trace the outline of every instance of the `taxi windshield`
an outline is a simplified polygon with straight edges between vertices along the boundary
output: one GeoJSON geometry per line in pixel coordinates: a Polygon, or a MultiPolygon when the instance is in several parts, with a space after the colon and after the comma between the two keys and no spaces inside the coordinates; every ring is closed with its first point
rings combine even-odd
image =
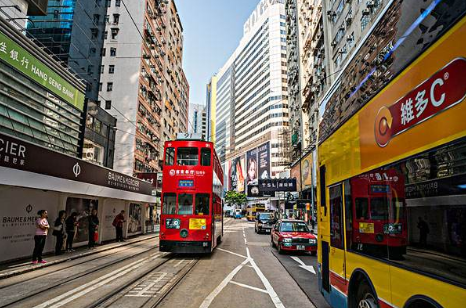
{"type": "Polygon", "coordinates": [[[309,232],[309,230],[306,224],[301,222],[284,222],[281,224],[281,228],[280,231],[283,232],[309,232]]]}
{"type": "Polygon", "coordinates": [[[273,218],[271,217],[273,217],[271,213],[262,213],[258,215],[258,219],[263,220],[269,220],[273,218]]]}

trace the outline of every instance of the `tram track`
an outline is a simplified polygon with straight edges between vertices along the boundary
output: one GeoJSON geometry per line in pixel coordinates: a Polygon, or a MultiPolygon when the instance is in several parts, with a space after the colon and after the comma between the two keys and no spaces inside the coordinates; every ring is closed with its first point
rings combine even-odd
{"type": "Polygon", "coordinates": [[[133,308],[150,308],[157,307],[162,300],[175,288],[192,269],[196,265],[200,257],[188,258],[190,260],[184,260],[185,256],[180,260],[181,256],[173,254],[169,254],[167,260],[150,269],[139,275],[127,283],[116,289],[110,294],[90,305],[86,308],[105,308],[114,306],[123,307],[127,306],[133,308]],[[185,261],[182,267],[178,270],[173,272],[173,269],[177,267],[177,261],[181,262],[185,261]],[[144,285],[145,293],[143,289],[140,285],[144,285]],[[168,276],[170,279],[162,279],[168,276]],[[172,263],[169,261],[176,261],[172,263]],[[151,288],[155,290],[150,291],[151,288]],[[151,277],[156,277],[151,279],[151,277]]]}
{"type": "MultiPolygon", "coordinates": [[[[100,271],[104,271],[120,263],[126,262],[132,259],[136,259],[141,256],[148,253],[153,250],[158,250],[158,245],[138,252],[133,253],[101,265],[88,270],[83,269],[82,272],[74,275],[70,275],[67,277],[54,282],[53,284],[45,284],[41,287],[32,289],[24,296],[15,298],[10,301],[2,302],[2,300],[5,300],[5,296],[0,296],[0,307],[24,307],[20,304],[45,292],[48,292],[56,290],[68,284],[70,284],[100,271]]],[[[8,294],[8,288],[37,281],[48,281],[48,279],[52,280],[54,276],[60,276],[61,273],[67,273],[65,271],[80,265],[82,266],[97,260],[103,261],[103,259],[111,257],[118,253],[120,253],[138,248],[143,247],[143,243],[135,246],[129,245],[128,249],[124,249],[123,251],[118,251],[95,258],[74,264],[46,274],[38,276],[26,281],[20,281],[4,286],[0,289],[0,294],[4,293],[8,294]]]]}

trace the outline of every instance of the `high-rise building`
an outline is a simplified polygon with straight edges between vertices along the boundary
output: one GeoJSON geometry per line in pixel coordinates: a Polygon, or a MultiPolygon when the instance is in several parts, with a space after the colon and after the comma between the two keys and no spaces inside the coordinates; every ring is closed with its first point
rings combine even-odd
{"type": "Polygon", "coordinates": [[[254,180],[258,177],[277,177],[289,164],[288,154],[289,125],[286,50],[286,21],[284,1],[269,1],[263,0],[258,5],[244,25],[244,35],[235,51],[225,64],[216,75],[215,118],[215,146],[225,170],[229,177],[229,189],[244,191],[246,181],[246,168],[250,170],[250,180],[254,180]]]}
{"type": "Polygon", "coordinates": [[[201,134],[203,139],[206,140],[207,138],[207,110],[206,106],[198,104],[190,104],[189,120],[190,124],[188,128],[188,132],[192,133],[201,134]]]}
{"type": "Polygon", "coordinates": [[[216,141],[215,137],[216,125],[216,110],[217,88],[217,77],[213,75],[210,81],[206,88],[206,97],[207,119],[207,140],[215,143],[216,141]]]}
{"type": "Polygon", "coordinates": [[[163,142],[174,138],[178,132],[187,132],[188,124],[188,116],[189,86],[182,68],[183,30],[174,1],[162,0],[132,1],[108,0],[107,22],[104,34],[105,40],[102,54],[100,96],[105,103],[105,108],[117,117],[115,157],[115,169],[127,174],[150,173],[159,171],[163,142]]]}
{"type": "Polygon", "coordinates": [[[10,23],[14,27],[18,30],[22,31],[26,28],[26,24],[28,20],[28,16],[42,16],[46,15],[46,11],[47,5],[49,0],[0,0],[0,16],[10,23]]]}

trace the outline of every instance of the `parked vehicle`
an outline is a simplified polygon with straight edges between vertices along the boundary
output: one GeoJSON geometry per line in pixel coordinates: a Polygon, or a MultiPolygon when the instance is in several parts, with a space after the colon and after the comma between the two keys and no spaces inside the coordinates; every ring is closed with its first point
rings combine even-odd
{"type": "Polygon", "coordinates": [[[316,255],[317,251],[317,237],[309,229],[305,222],[301,220],[288,219],[284,219],[278,221],[274,226],[271,232],[271,242],[272,246],[276,247],[279,253],[283,253],[283,251],[300,251],[309,252],[313,255],[316,255]]]}
{"type": "Polygon", "coordinates": [[[255,231],[256,233],[265,232],[271,232],[271,230],[273,226],[276,222],[274,215],[274,213],[268,212],[264,212],[262,213],[258,213],[255,220],[255,231]]]}

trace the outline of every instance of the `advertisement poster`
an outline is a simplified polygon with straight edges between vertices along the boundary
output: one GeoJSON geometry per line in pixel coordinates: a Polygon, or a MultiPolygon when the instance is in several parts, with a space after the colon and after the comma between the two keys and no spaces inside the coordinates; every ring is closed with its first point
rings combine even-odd
{"type": "Polygon", "coordinates": [[[114,240],[116,237],[116,233],[115,228],[112,224],[114,219],[121,211],[125,209],[125,201],[112,199],[113,200],[108,199],[104,201],[102,208],[101,206],[101,211],[103,211],[103,221],[100,221],[99,231],[101,232],[101,240],[105,241],[110,240],[114,240]]]}
{"type": "Polygon", "coordinates": [[[256,148],[247,152],[247,179],[246,181],[247,185],[253,184],[257,184],[258,178],[258,162],[257,155],[258,149],[256,148]]]}
{"type": "MultiPolygon", "coordinates": [[[[45,192],[41,190],[36,190],[20,188],[4,187],[0,192],[0,197],[2,209],[0,213],[1,220],[0,227],[0,261],[4,261],[17,258],[29,256],[32,254],[32,250],[34,246],[35,222],[38,216],[37,213],[40,210],[47,210],[48,214],[48,221],[51,226],[57,217],[57,210],[59,202],[59,194],[52,192],[45,192]]],[[[54,237],[50,234],[47,238],[44,252],[52,251],[54,246],[54,237]]]]}
{"type": "Polygon", "coordinates": [[[76,230],[74,241],[76,243],[88,241],[88,219],[93,209],[98,209],[98,200],[86,199],[78,198],[74,198],[68,197],[66,203],[66,215],[69,216],[74,212],[78,213],[77,214],[77,220],[78,224],[76,230]]]}
{"type": "Polygon", "coordinates": [[[312,187],[312,165],[313,167],[312,153],[311,153],[305,157],[301,160],[301,170],[302,174],[301,178],[302,188],[303,190],[308,189],[312,187]]]}
{"type": "Polygon", "coordinates": [[[142,206],[139,204],[131,203],[129,209],[128,229],[128,233],[134,233],[141,232],[142,230],[142,222],[141,224],[142,218],[142,206]]]}
{"type": "Polygon", "coordinates": [[[266,179],[270,177],[270,143],[268,142],[264,144],[257,148],[258,162],[258,170],[259,174],[258,174],[260,179],[266,179]]]}
{"type": "Polygon", "coordinates": [[[291,167],[290,176],[291,178],[295,178],[297,182],[297,191],[301,191],[301,185],[300,164],[298,163],[291,167]]]}
{"type": "Polygon", "coordinates": [[[230,172],[229,170],[230,178],[230,190],[235,190],[238,192],[245,192],[245,183],[244,170],[245,160],[244,156],[241,156],[234,159],[230,162],[230,172]]]}

